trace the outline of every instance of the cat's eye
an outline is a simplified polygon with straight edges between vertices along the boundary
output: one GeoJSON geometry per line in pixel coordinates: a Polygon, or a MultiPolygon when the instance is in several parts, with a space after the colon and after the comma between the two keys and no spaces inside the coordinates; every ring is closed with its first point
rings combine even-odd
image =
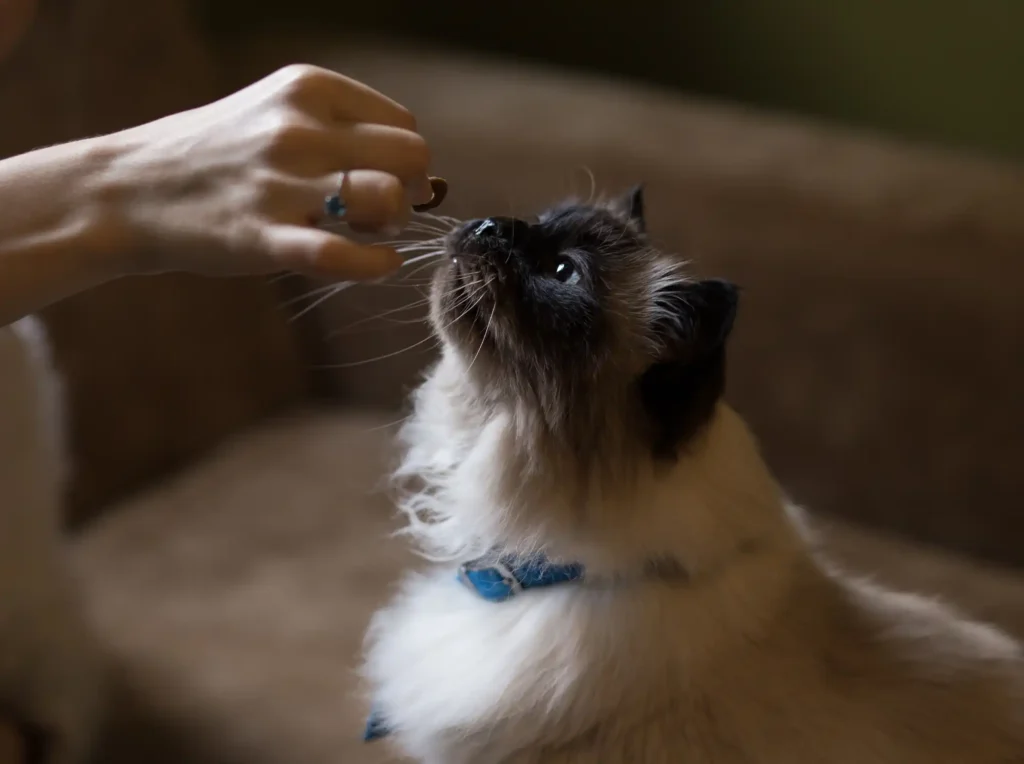
{"type": "Polygon", "coordinates": [[[560,258],[555,265],[553,273],[555,279],[568,285],[576,284],[580,278],[580,274],[576,269],[574,264],[569,258],[560,258]]]}

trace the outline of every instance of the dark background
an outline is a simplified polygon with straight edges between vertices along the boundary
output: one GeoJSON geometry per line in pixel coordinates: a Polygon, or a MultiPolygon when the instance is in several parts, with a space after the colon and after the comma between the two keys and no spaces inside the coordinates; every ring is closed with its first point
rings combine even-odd
{"type": "Polygon", "coordinates": [[[509,3],[456,0],[375,0],[365,3],[307,0],[268,3],[239,0],[200,0],[201,13],[217,36],[229,37],[255,31],[338,30],[339,37],[356,32],[372,32],[634,79],[699,95],[819,118],[942,145],[1020,160],[1024,157],[1024,1],[1007,0],[729,0],[720,3],[691,0],[521,0],[509,3]]]}

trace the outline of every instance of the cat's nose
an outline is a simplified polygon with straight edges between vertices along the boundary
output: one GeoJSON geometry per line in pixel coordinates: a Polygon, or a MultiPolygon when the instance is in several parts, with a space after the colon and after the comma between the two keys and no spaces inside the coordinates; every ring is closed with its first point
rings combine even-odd
{"type": "Polygon", "coordinates": [[[482,239],[496,239],[504,242],[513,243],[525,241],[529,228],[529,224],[523,220],[507,217],[491,217],[473,222],[466,227],[472,237],[482,239]]]}

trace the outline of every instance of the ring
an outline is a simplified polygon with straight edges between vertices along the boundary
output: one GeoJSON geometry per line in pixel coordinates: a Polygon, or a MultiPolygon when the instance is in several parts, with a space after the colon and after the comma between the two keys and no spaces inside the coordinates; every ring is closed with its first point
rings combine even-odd
{"type": "Polygon", "coordinates": [[[326,216],[338,219],[342,218],[346,215],[347,208],[346,204],[342,201],[339,194],[335,194],[330,196],[325,197],[324,210],[326,216]]]}

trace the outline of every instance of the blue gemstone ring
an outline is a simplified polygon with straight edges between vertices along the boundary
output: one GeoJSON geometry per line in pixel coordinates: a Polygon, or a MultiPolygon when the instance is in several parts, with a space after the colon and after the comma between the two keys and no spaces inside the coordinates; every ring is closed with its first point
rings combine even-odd
{"type": "Polygon", "coordinates": [[[342,219],[345,215],[347,210],[347,206],[341,199],[339,194],[334,194],[325,198],[324,209],[326,216],[337,219],[342,219]]]}

